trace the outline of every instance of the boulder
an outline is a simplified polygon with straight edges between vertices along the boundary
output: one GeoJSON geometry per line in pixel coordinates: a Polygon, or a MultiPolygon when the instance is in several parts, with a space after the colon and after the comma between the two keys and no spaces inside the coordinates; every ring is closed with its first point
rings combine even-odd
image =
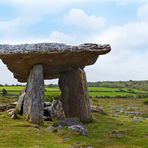
{"type": "Polygon", "coordinates": [[[73,69],[73,70],[62,73],[59,79],[59,86],[61,90],[61,99],[66,117],[79,117],[79,119],[83,122],[90,122],[92,118],[91,117],[91,112],[89,98],[87,87],[87,84],[86,77],[85,73],[83,69],[79,68],[80,69],[73,69]]]}
{"type": "Polygon", "coordinates": [[[37,65],[35,65],[32,69],[29,76],[27,84],[26,93],[24,97],[23,114],[26,119],[30,122],[37,124],[42,124],[43,122],[44,103],[44,85],[43,72],[43,68],[41,64],[37,65]]]}
{"type": "Polygon", "coordinates": [[[27,82],[28,78],[28,77],[33,66],[37,64],[41,64],[43,65],[44,73],[44,79],[49,79],[58,78],[62,72],[70,70],[72,67],[79,68],[83,68],[88,65],[94,64],[96,61],[98,57],[98,55],[102,55],[108,53],[111,49],[110,45],[101,45],[89,43],[82,44],[78,46],[74,46],[57,43],[40,43],[36,44],[32,44],[10,45],[0,45],[0,57],[2,60],[7,66],[9,70],[13,73],[15,78],[20,82],[27,82]]]}

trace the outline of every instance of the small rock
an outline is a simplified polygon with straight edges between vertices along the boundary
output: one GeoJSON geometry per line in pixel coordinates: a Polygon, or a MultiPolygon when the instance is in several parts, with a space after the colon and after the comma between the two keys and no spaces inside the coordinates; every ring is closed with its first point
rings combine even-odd
{"type": "Polygon", "coordinates": [[[50,102],[44,102],[44,107],[51,106],[53,104],[50,102]]]}
{"type": "Polygon", "coordinates": [[[69,138],[63,138],[63,141],[67,141],[71,139],[69,138]]]}
{"type": "Polygon", "coordinates": [[[52,120],[50,116],[43,116],[44,121],[52,121],[52,120]]]}
{"type": "Polygon", "coordinates": [[[123,133],[118,131],[119,130],[112,130],[112,134],[111,137],[114,138],[120,138],[124,137],[123,133]]]}
{"type": "Polygon", "coordinates": [[[88,146],[85,148],[95,148],[92,146],[88,146]]]}
{"type": "Polygon", "coordinates": [[[125,114],[131,117],[137,116],[141,114],[140,112],[125,112],[125,114]]]}
{"type": "Polygon", "coordinates": [[[14,112],[16,111],[14,111],[11,116],[12,119],[18,119],[18,117],[16,113],[14,112]]]}
{"type": "Polygon", "coordinates": [[[8,112],[9,115],[12,116],[14,111],[13,109],[12,111],[8,112]]]}
{"type": "Polygon", "coordinates": [[[15,102],[10,104],[9,104],[6,109],[6,110],[13,109],[16,107],[17,102],[15,102]]]}
{"type": "Polygon", "coordinates": [[[101,105],[100,107],[96,106],[91,106],[91,111],[97,113],[104,114],[102,115],[107,115],[107,113],[105,113],[103,107],[101,105]]]}
{"type": "Polygon", "coordinates": [[[51,112],[50,110],[51,118],[54,119],[61,120],[65,119],[65,114],[62,106],[62,102],[59,100],[54,100],[51,106],[51,112]]]}
{"type": "Polygon", "coordinates": [[[124,112],[124,108],[122,107],[117,107],[115,111],[117,112],[121,112],[119,113],[124,112]]]}
{"type": "Polygon", "coordinates": [[[142,122],[142,118],[135,116],[133,118],[133,122],[142,122]]]}
{"type": "Polygon", "coordinates": [[[47,129],[48,132],[51,132],[53,127],[51,126],[50,125],[47,129]]]}
{"type": "Polygon", "coordinates": [[[77,125],[81,124],[80,120],[77,118],[67,118],[67,119],[56,122],[52,125],[55,127],[58,127],[59,125],[64,126],[70,126],[75,125],[79,124],[77,125]]]}
{"type": "Polygon", "coordinates": [[[12,109],[8,109],[7,112],[9,113],[15,110],[13,107],[12,109]]]}
{"type": "Polygon", "coordinates": [[[18,101],[15,108],[18,114],[23,115],[23,108],[25,93],[26,95],[25,90],[19,97],[18,101]]]}
{"type": "Polygon", "coordinates": [[[73,126],[69,126],[68,129],[73,130],[71,131],[77,132],[82,135],[84,136],[88,136],[88,130],[86,129],[87,128],[81,125],[71,125],[73,126]]]}

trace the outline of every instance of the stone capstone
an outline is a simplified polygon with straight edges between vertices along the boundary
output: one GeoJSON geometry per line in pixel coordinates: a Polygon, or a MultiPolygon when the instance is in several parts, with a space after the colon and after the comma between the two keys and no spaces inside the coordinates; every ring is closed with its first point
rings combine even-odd
{"type": "Polygon", "coordinates": [[[20,82],[27,82],[28,78],[29,75],[31,70],[34,65],[41,64],[43,65],[44,73],[44,79],[50,79],[57,78],[59,77],[61,73],[71,70],[73,68],[83,68],[88,65],[94,64],[96,61],[99,55],[102,55],[108,53],[111,49],[109,45],[101,45],[89,43],[82,44],[78,46],[72,46],[63,44],[55,43],[41,43],[37,44],[33,44],[11,45],[0,45],[0,57],[2,60],[7,66],[9,70],[13,73],[15,78],[20,82]]]}

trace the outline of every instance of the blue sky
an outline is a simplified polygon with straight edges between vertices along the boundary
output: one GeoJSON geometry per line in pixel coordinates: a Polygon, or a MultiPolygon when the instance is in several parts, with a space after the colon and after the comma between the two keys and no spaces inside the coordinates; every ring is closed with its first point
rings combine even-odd
{"type": "MultiPolygon", "coordinates": [[[[108,55],[102,56],[101,55],[95,65],[87,67],[86,69],[88,81],[120,80],[143,80],[148,79],[148,72],[147,68],[148,58],[148,0],[75,0],[7,0],[0,0],[0,44],[12,44],[46,42],[60,42],[77,45],[86,42],[91,42],[100,44],[110,44],[113,50],[108,55]]],[[[0,79],[1,83],[17,83],[17,80],[14,79],[12,73],[8,71],[5,65],[0,61],[0,68],[1,72],[0,79]]],[[[56,81],[51,81],[47,83],[55,82],[56,81]]]]}

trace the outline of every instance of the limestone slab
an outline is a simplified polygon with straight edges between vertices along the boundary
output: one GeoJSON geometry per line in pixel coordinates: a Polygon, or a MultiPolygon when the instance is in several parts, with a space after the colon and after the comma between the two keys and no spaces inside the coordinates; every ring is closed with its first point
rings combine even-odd
{"type": "Polygon", "coordinates": [[[40,43],[36,44],[27,44],[15,45],[11,45],[3,44],[5,45],[0,45],[0,58],[7,66],[9,70],[13,73],[15,78],[20,82],[27,82],[27,79],[29,75],[30,71],[34,65],[41,64],[43,65],[44,73],[44,79],[50,79],[57,78],[61,75],[60,74],[66,71],[68,71],[74,68],[83,68],[88,65],[90,65],[95,63],[99,55],[102,55],[107,53],[110,52],[111,48],[109,44],[103,45],[94,44],[90,43],[87,43],[76,46],[69,45],[57,43],[40,43]]]}

